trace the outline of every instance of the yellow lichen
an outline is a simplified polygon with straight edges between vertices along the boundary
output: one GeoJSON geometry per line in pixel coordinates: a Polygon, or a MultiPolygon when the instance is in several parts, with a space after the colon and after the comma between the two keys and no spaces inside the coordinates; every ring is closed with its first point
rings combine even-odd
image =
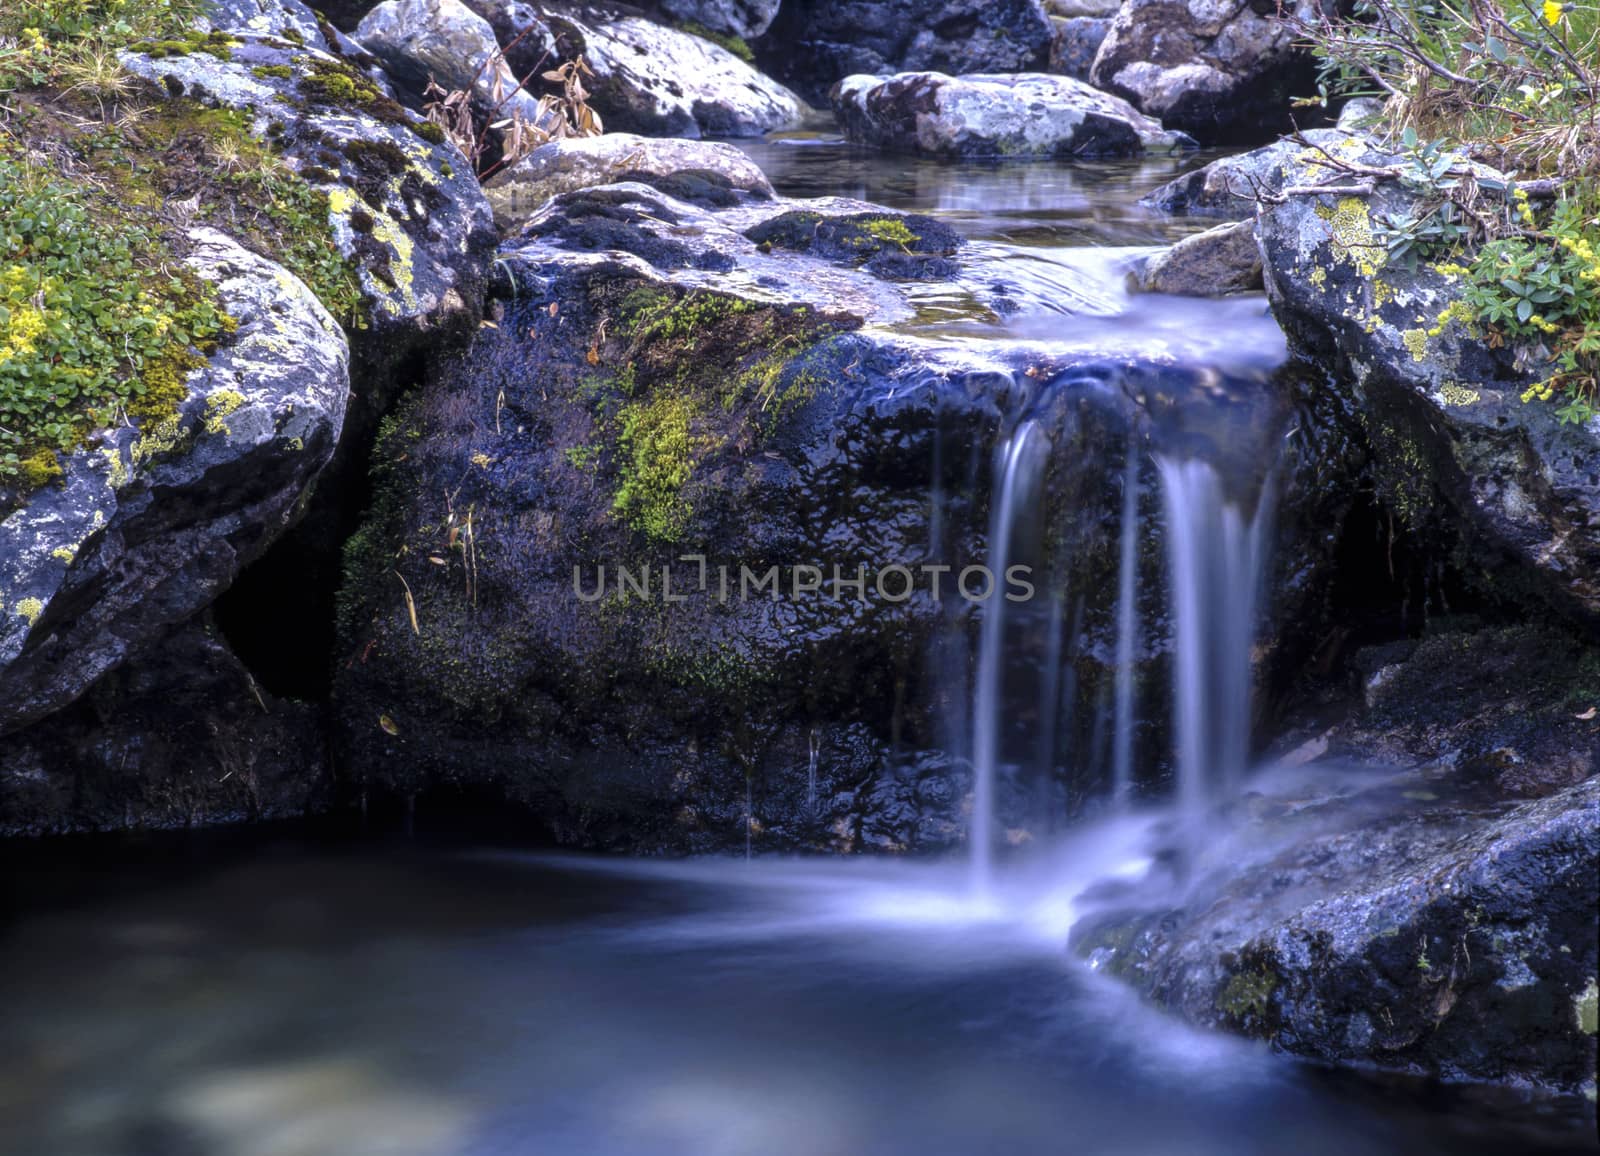
{"type": "Polygon", "coordinates": [[[1332,208],[1320,203],[1315,210],[1317,215],[1329,224],[1335,258],[1353,264],[1363,276],[1371,277],[1386,263],[1387,255],[1386,248],[1375,240],[1368,205],[1362,198],[1352,196],[1343,198],[1332,208]]]}
{"type": "Polygon", "coordinates": [[[1319,289],[1323,288],[1326,284],[1327,276],[1326,270],[1320,267],[1314,267],[1308,275],[1308,280],[1310,284],[1319,289]]]}
{"type": "Polygon", "coordinates": [[[1425,330],[1419,328],[1406,330],[1401,333],[1402,343],[1415,362],[1422,362],[1426,359],[1428,334],[1425,330]]]}
{"type": "Polygon", "coordinates": [[[225,421],[227,417],[241,407],[245,401],[244,396],[236,390],[222,389],[207,397],[205,415],[203,420],[206,432],[213,434],[221,433],[225,436],[231,436],[231,431],[225,421]]]}
{"type": "Polygon", "coordinates": [[[77,550],[77,546],[60,546],[52,551],[52,557],[69,565],[75,560],[77,550]]]}
{"type": "Polygon", "coordinates": [[[1439,388],[1439,399],[1442,404],[1448,406],[1463,406],[1470,405],[1478,401],[1480,396],[1479,391],[1454,383],[1447,383],[1439,388]]]}
{"type": "Polygon", "coordinates": [[[44,604],[37,598],[26,598],[17,603],[14,609],[16,614],[26,620],[30,628],[37,623],[44,610],[44,604]]]}

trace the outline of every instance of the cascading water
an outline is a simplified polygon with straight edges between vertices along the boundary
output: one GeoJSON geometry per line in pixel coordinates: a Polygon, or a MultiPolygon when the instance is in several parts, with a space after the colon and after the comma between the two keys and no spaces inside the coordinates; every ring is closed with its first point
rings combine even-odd
{"type": "Polygon", "coordinates": [[[1233,794],[1248,762],[1251,715],[1251,667],[1267,526],[1271,515],[1270,486],[1264,487],[1253,512],[1229,495],[1217,469],[1207,462],[1157,457],[1167,524],[1169,573],[1175,624],[1173,668],[1177,741],[1177,795],[1183,824],[1196,827],[1213,805],[1233,794]]]}
{"type": "Polygon", "coordinates": [[[1113,741],[1113,799],[1124,806],[1131,796],[1134,717],[1134,658],[1138,634],[1137,577],[1139,521],[1138,517],[1140,456],[1137,440],[1130,437],[1123,481],[1122,506],[1119,536],[1119,566],[1117,618],[1116,678],[1113,741]]]}
{"type": "Polygon", "coordinates": [[[1033,505],[1041,476],[1041,463],[1048,451],[1048,439],[1035,421],[1024,421],[997,452],[993,505],[988,541],[988,567],[993,577],[993,588],[986,602],[981,630],[972,717],[974,790],[969,837],[972,887],[979,895],[989,890],[993,867],[995,787],[1000,756],[1000,732],[1007,600],[1003,585],[1019,517],[1033,505]]]}

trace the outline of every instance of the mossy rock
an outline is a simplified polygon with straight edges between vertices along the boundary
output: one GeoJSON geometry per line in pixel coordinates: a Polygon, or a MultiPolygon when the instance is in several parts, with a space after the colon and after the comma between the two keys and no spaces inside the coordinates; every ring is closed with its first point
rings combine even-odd
{"type": "Polygon", "coordinates": [[[745,232],[745,236],[762,247],[805,253],[850,266],[862,267],[880,277],[908,280],[947,279],[955,274],[958,266],[950,259],[965,243],[965,239],[944,223],[926,216],[885,213],[862,213],[845,216],[826,216],[807,210],[797,210],[778,215],[745,232]]]}

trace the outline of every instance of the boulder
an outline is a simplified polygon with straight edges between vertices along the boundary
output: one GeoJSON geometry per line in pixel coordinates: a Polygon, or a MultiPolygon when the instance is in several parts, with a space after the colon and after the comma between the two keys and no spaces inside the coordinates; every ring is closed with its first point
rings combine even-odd
{"type": "Polygon", "coordinates": [[[491,212],[466,159],[432,126],[388,98],[346,59],[273,38],[242,35],[223,57],[204,52],[155,56],[125,51],[120,58],[130,73],[153,82],[164,96],[242,112],[252,119],[255,136],[273,141],[304,180],[325,195],[334,242],[358,283],[360,319],[354,327],[353,353],[360,365],[387,366],[427,343],[476,325],[485,269],[495,238],[491,212]]]}
{"type": "MultiPolygon", "coordinates": [[[[1109,692],[1115,533],[1131,428],[1158,445],[1207,446],[1260,474],[1259,430],[1276,441],[1284,395],[1256,376],[1036,342],[946,340],[922,321],[923,301],[959,301],[997,318],[1005,291],[962,239],[936,221],[842,200],[694,204],[634,181],[555,195],[509,241],[497,266],[495,326],[399,411],[375,454],[373,511],[348,549],[335,694],[340,765],[372,800],[413,797],[418,814],[464,795],[516,809],[566,845],[663,852],[755,850],[891,851],[948,847],[963,840],[970,776],[946,727],[968,709],[965,676],[947,676],[941,655],[966,654],[977,611],[936,598],[925,581],[909,599],[879,597],[874,582],[887,565],[976,561],[985,556],[992,454],[1021,408],[1053,433],[1052,510],[1102,510],[1104,517],[1067,517],[1039,541],[1060,541],[1072,588],[1096,591],[1075,656],[1060,742],[1086,752],[1093,703],[1109,692]],[[835,568],[851,581],[867,566],[864,595],[830,593],[835,568]],[[792,589],[812,565],[824,576],[819,597],[792,589]]],[[[998,790],[1007,826],[1029,831],[1065,805],[1066,774],[1027,760],[998,790]]],[[[1168,638],[1158,627],[1140,653],[1141,685],[1163,694],[1168,638]]],[[[1153,623],[1160,615],[1161,537],[1153,533],[1140,545],[1153,623]]],[[[1140,744],[1153,768],[1167,749],[1152,721],[1140,744]]],[[[1030,639],[1050,633],[1049,607],[1032,608],[1030,639]]],[[[1292,551],[1298,575],[1315,570],[1314,547],[1292,551]]],[[[1327,519],[1305,513],[1291,522],[1325,536],[1327,519]]],[[[1159,525],[1153,462],[1143,490],[1159,525]]]]}
{"type": "Polygon", "coordinates": [[[219,301],[238,325],[233,339],[187,377],[187,396],[176,414],[154,427],[105,430],[97,441],[64,457],[60,482],[37,491],[0,525],[0,712],[0,732],[14,730],[72,702],[100,677],[201,611],[292,522],[339,439],[350,385],[348,347],[339,326],[303,283],[281,268],[212,229],[194,230],[187,266],[217,286],[219,301]]]}
{"type": "MultiPolygon", "coordinates": [[[[1423,533],[1439,525],[1460,539],[1480,582],[1504,598],[1533,598],[1563,613],[1591,622],[1600,616],[1600,484],[1590,464],[1600,449],[1600,421],[1563,425],[1551,404],[1523,403],[1520,395],[1549,368],[1535,352],[1500,345],[1448,313],[1460,296],[1460,276],[1426,261],[1391,260],[1387,248],[1374,241],[1376,218],[1402,219],[1418,211],[1420,193],[1397,181],[1385,181],[1371,195],[1294,196],[1262,209],[1257,225],[1271,305],[1298,358],[1331,369],[1329,406],[1355,411],[1364,427],[1378,489],[1407,528],[1423,533]]],[[[1327,178],[1320,153],[1278,153],[1267,178],[1271,187],[1308,185],[1327,178]]],[[[1324,146],[1349,159],[1381,167],[1399,161],[1364,137],[1348,137],[1342,145],[1324,146]]]]}
{"type": "Polygon", "coordinates": [[[699,26],[714,34],[747,41],[760,36],[770,27],[779,12],[780,0],[659,0],[659,10],[679,21],[699,26]]]}
{"type": "Polygon", "coordinates": [[[261,687],[211,623],[196,619],[104,677],[68,707],[12,735],[0,747],[0,834],[15,836],[132,829],[184,829],[228,823],[299,818],[328,806],[332,793],[319,707],[276,697],[261,687]]]}
{"type": "Polygon", "coordinates": [[[1121,0],[1044,0],[1043,7],[1049,16],[1060,19],[1069,19],[1085,17],[1096,18],[1109,18],[1115,15],[1121,6],[1121,0]]]}
{"type": "Polygon", "coordinates": [[[1051,16],[1051,22],[1054,33],[1048,66],[1048,72],[1085,81],[1089,80],[1094,59],[1111,26],[1111,18],[1102,16],[1085,16],[1063,17],[1051,16]]]}
{"type": "MultiPolygon", "coordinates": [[[[1208,144],[1256,144],[1292,126],[1292,98],[1315,92],[1316,63],[1295,44],[1296,33],[1279,19],[1276,3],[1266,0],[1124,0],[1094,61],[1090,79],[1096,86],[1123,97],[1149,115],[1208,144]]],[[[1316,16],[1313,0],[1296,0],[1295,14],[1307,20],[1316,16]]]]}
{"type": "Polygon", "coordinates": [[[764,199],[773,196],[772,186],[758,166],[742,151],[726,144],[670,138],[650,138],[615,132],[596,137],[567,139],[549,142],[486,181],[485,192],[503,232],[520,224],[552,196],[584,188],[633,180],[643,181],[688,200],[696,193],[734,204],[742,193],[764,199]]]}
{"type": "Polygon", "coordinates": [[[205,29],[272,35],[324,50],[329,48],[316,13],[300,0],[210,0],[200,25],[205,29]]]}
{"type": "Polygon", "coordinates": [[[447,91],[471,90],[475,103],[484,110],[498,109],[500,118],[518,114],[531,125],[542,121],[538,98],[520,87],[518,79],[498,49],[495,32],[490,23],[459,0],[385,0],[366,15],[354,32],[354,39],[381,61],[388,72],[413,102],[419,103],[431,79],[447,91]]]}
{"type": "Polygon", "coordinates": [[[784,5],[767,35],[755,44],[758,62],[817,106],[825,105],[835,82],[852,74],[888,74],[904,71],[935,71],[953,74],[1039,71],[1047,65],[1054,33],[1038,0],[820,0],[784,5]]]}
{"type": "Polygon", "coordinates": [[[668,137],[751,136],[797,127],[807,112],[801,99],[718,42],[646,18],[632,9],[577,3],[468,0],[469,5],[489,21],[505,50],[512,71],[522,77],[582,56],[595,74],[586,80],[590,104],[609,130],[668,137]]]}
{"type": "Polygon", "coordinates": [[[1121,100],[1068,77],[1039,74],[950,76],[930,71],[885,77],[851,76],[836,85],[831,102],[848,139],[896,151],[948,158],[1008,158],[1132,156],[1154,149],[1179,149],[1193,144],[1184,134],[1169,131],[1121,100]]]}
{"type": "Polygon", "coordinates": [[[1263,289],[1262,263],[1252,220],[1218,226],[1186,238],[1144,262],[1134,277],[1136,288],[1143,292],[1186,296],[1217,297],[1246,292],[1259,292],[1263,289]]]}
{"type": "MultiPolygon", "coordinates": [[[[1282,165],[1304,152],[1306,147],[1291,140],[1283,140],[1259,149],[1220,158],[1170,181],[1142,199],[1141,205],[1174,215],[1216,216],[1238,219],[1253,216],[1256,210],[1256,191],[1260,188],[1276,189],[1282,165]]],[[[1303,135],[1312,143],[1331,147],[1350,140],[1350,133],[1331,129],[1313,129],[1303,135]]]]}

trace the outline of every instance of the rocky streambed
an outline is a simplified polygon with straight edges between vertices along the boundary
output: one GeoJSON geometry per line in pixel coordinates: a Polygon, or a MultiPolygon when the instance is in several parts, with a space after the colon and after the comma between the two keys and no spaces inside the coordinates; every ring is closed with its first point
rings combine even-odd
{"type": "Polygon", "coordinates": [[[184,258],[237,322],[163,424],[127,422],[62,457],[61,476],[0,510],[0,827],[20,838],[347,814],[416,832],[464,819],[572,848],[648,855],[968,852],[984,798],[1002,871],[1070,858],[1051,941],[1183,1017],[1318,1059],[1593,1099],[1599,668],[1593,641],[1600,528],[1594,428],[1519,402],[1533,372],[1518,355],[1449,320],[1451,272],[1390,261],[1372,239],[1374,215],[1404,214],[1418,194],[1395,181],[1367,196],[1306,194],[1328,156],[1376,168],[1393,156],[1356,118],[1248,153],[1193,152],[1252,134],[1245,97],[1293,84],[1299,63],[1247,5],[1159,67],[1135,61],[1142,11],[1004,18],[1014,37],[970,38],[1009,6],[978,6],[909,40],[864,35],[848,5],[691,5],[700,33],[606,6],[391,2],[327,26],[287,3],[220,25],[229,39],[126,52],[124,65],[179,116],[237,118],[322,198],[351,313],[335,317],[302,280],[213,221],[187,233],[184,258]],[[469,88],[583,54],[610,133],[549,143],[485,178],[413,109],[429,76],[469,88]],[[1259,693],[1202,700],[1244,712],[1228,738],[1278,768],[1258,779],[1185,769],[1183,685],[1226,684],[1240,669],[1259,693]],[[1111,20],[1087,79],[1037,74],[1062,21],[1111,20]],[[1194,632],[1191,586],[1225,611],[1259,583],[1260,630],[1194,632]],[[1132,810],[1139,841],[1108,861],[1070,840],[1132,810]],[[749,37],[755,60],[834,113],[840,130],[715,37],[749,37]],[[1207,841],[1167,802],[1194,781],[1211,805],[1207,841]],[[999,586],[1021,564],[1043,595],[1009,606],[999,586]],[[783,36],[798,36],[806,78],[770,63],[783,36]],[[966,572],[989,567],[992,589],[974,597],[966,572]],[[1185,509],[1211,518],[1185,547],[1185,509]]]}

